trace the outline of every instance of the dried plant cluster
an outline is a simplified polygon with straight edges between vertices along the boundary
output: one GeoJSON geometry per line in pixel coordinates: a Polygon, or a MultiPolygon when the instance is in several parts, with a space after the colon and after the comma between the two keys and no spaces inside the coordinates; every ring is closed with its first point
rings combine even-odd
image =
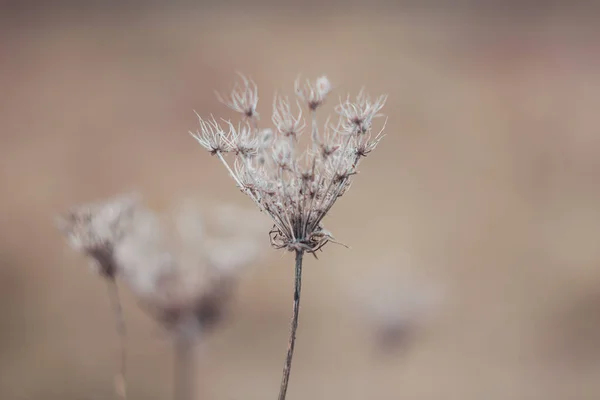
{"type": "Polygon", "coordinates": [[[206,237],[203,219],[199,212],[188,207],[177,211],[169,218],[161,218],[141,204],[137,197],[122,196],[103,202],[77,207],[61,220],[61,227],[73,248],[86,254],[103,277],[121,278],[141,301],[167,328],[176,329],[182,314],[193,314],[202,328],[210,326],[218,313],[230,286],[243,266],[254,261],[258,255],[255,236],[242,231],[242,236],[230,236],[226,238],[206,237]]]}
{"type": "MultiPolygon", "coordinates": [[[[106,201],[76,207],[58,221],[61,229],[74,249],[88,256],[95,270],[116,289],[116,280],[122,280],[140,300],[141,306],[145,309],[172,334],[177,348],[181,351],[180,358],[192,362],[189,353],[196,337],[210,329],[221,319],[232,294],[232,290],[242,268],[255,261],[259,254],[256,231],[256,225],[260,225],[256,218],[249,218],[245,211],[230,206],[216,210],[215,234],[208,236],[205,220],[198,209],[189,206],[177,208],[174,213],[162,218],[145,207],[136,196],[120,196],[106,201]],[[237,215],[234,227],[230,215],[237,215]],[[220,215],[224,210],[228,215],[220,215]]],[[[118,328],[121,335],[125,334],[120,303],[117,297],[118,328]]],[[[187,394],[177,395],[178,400],[191,397],[189,388],[179,388],[187,394]]],[[[122,372],[124,376],[125,356],[123,347],[122,372]]],[[[180,384],[189,387],[189,381],[180,384]]],[[[189,376],[189,371],[180,372],[189,376]]]]}
{"type": "Polygon", "coordinates": [[[203,147],[222,161],[239,188],[255,202],[259,208],[272,218],[274,225],[270,233],[271,242],[274,247],[314,254],[334,238],[323,226],[322,220],[337,200],[347,192],[360,161],[376,148],[383,136],[383,126],[377,133],[372,132],[373,122],[384,105],[387,96],[382,96],[372,99],[362,92],[354,99],[348,97],[335,108],[339,118],[333,123],[328,119],[323,129],[319,129],[316,113],[333,89],[327,77],[320,77],[313,83],[296,81],[295,90],[298,100],[295,105],[286,97],[275,96],[273,103],[272,121],[276,129],[259,127],[258,92],[256,84],[242,76],[242,82],[236,85],[229,96],[219,96],[220,100],[232,110],[241,114],[241,121],[236,125],[230,121],[219,122],[213,117],[206,119],[199,116],[200,129],[192,134],[203,147]],[[302,150],[299,140],[306,128],[301,102],[310,114],[310,145],[302,150]],[[228,161],[228,155],[234,159],[228,161]]]}
{"type": "Polygon", "coordinates": [[[191,135],[211,154],[217,156],[241,190],[255,202],[261,211],[270,216],[274,224],[269,234],[272,246],[278,249],[286,249],[296,253],[293,312],[288,347],[278,400],[284,400],[286,396],[296,338],[300,301],[303,253],[315,254],[334,238],[323,226],[323,219],[338,199],[348,191],[360,161],[375,149],[383,137],[384,123],[379,131],[373,132],[373,124],[385,104],[386,96],[371,98],[361,91],[356,98],[341,99],[335,110],[338,117],[334,123],[328,118],[323,128],[319,128],[317,113],[333,89],[330,82],[324,75],[313,82],[296,80],[295,87],[297,99],[294,105],[287,97],[275,96],[272,107],[272,121],[275,129],[260,127],[257,109],[259,97],[256,84],[243,76],[241,82],[235,85],[229,96],[218,95],[219,100],[241,116],[239,124],[226,120],[218,121],[213,117],[205,119],[198,115],[201,129],[191,135]],[[307,126],[303,114],[307,111],[310,118],[310,136],[308,146],[302,148],[300,140],[307,126]]]}
{"type": "MultiPolygon", "coordinates": [[[[347,193],[360,162],[375,149],[383,137],[384,121],[378,131],[372,125],[386,102],[386,96],[371,98],[361,91],[355,98],[346,97],[334,108],[338,119],[333,123],[329,117],[321,128],[316,116],[333,89],[330,81],[324,76],[313,82],[295,82],[296,102],[287,97],[275,96],[272,106],[272,128],[261,128],[257,109],[259,96],[256,84],[244,76],[228,96],[218,96],[219,100],[241,116],[239,123],[199,117],[200,129],[191,135],[208,151],[219,158],[242,192],[249,196],[274,223],[269,235],[272,246],[296,253],[293,312],[288,348],[278,400],[285,400],[289,380],[299,315],[303,254],[315,254],[335,238],[324,228],[323,220],[338,199],[347,193]]],[[[121,196],[101,202],[76,207],[58,222],[72,247],[88,256],[100,275],[108,281],[116,299],[117,327],[123,343],[125,329],[116,282],[122,280],[141,301],[141,305],[173,335],[176,358],[175,400],[193,399],[192,347],[199,334],[204,333],[221,319],[241,269],[258,257],[258,222],[249,215],[240,215],[238,210],[231,207],[216,213],[221,236],[208,235],[204,218],[196,209],[183,208],[168,221],[149,211],[136,196],[121,196]]],[[[123,344],[121,375],[123,395],[126,352],[123,344]]]]}

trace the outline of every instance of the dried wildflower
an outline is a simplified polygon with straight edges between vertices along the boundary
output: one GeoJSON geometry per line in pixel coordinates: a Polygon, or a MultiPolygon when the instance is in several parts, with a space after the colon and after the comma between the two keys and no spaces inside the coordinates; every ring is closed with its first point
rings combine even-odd
{"type": "Polygon", "coordinates": [[[182,329],[189,330],[192,318],[197,329],[203,331],[214,326],[219,319],[230,296],[231,290],[242,268],[252,262],[258,257],[255,238],[243,231],[236,235],[228,235],[224,238],[213,235],[207,235],[200,211],[191,207],[179,207],[172,213],[162,218],[145,208],[139,205],[127,232],[114,251],[115,260],[119,268],[120,276],[140,299],[145,307],[169,330],[176,332],[182,329]],[[236,258],[223,256],[228,251],[235,254],[236,258]]]}
{"type": "MultiPolygon", "coordinates": [[[[178,393],[176,399],[190,399],[189,376],[191,347],[199,333],[206,332],[220,322],[230,298],[240,270],[258,257],[253,230],[234,231],[230,226],[229,234],[222,237],[215,235],[208,237],[204,229],[204,220],[198,210],[190,207],[180,208],[169,218],[162,218],[143,206],[136,198],[120,197],[103,203],[79,207],[59,222],[60,226],[73,247],[93,258],[101,266],[100,273],[114,283],[116,278],[123,280],[140,300],[143,307],[172,334],[179,362],[183,381],[177,384],[178,393]]],[[[123,344],[123,363],[125,359],[125,348],[123,344]]]]}
{"type": "Polygon", "coordinates": [[[113,257],[114,246],[124,237],[124,222],[130,219],[138,200],[135,196],[119,196],[104,202],[83,205],[72,209],[64,216],[59,217],[57,221],[58,228],[63,232],[72,248],[83,253],[89,257],[93,267],[101,276],[108,278],[114,278],[117,272],[113,257]]]}
{"type": "Polygon", "coordinates": [[[68,242],[74,250],[84,253],[90,259],[93,269],[108,282],[109,297],[115,314],[116,331],[119,336],[120,350],[120,371],[115,377],[115,387],[117,392],[122,398],[126,398],[126,374],[127,354],[125,342],[126,338],[126,327],[118,287],[115,279],[120,270],[114,256],[114,249],[123,239],[138,202],[137,196],[128,195],[116,197],[104,202],[84,205],[75,208],[68,212],[66,216],[62,216],[57,219],[57,226],[67,238],[68,242]]]}
{"type": "MultiPolygon", "coordinates": [[[[288,99],[275,97],[272,120],[278,132],[261,130],[254,116],[258,97],[255,85],[249,85],[248,80],[243,78],[243,85],[235,88],[227,105],[241,114],[243,122],[252,117],[251,129],[243,134],[230,128],[231,135],[222,138],[234,149],[239,148],[242,135],[245,142],[255,143],[250,137],[257,139],[256,157],[249,157],[239,151],[233,151],[235,158],[232,163],[226,159],[227,151],[216,150],[210,143],[214,131],[221,132],[202,125],[196,139],[212,154],[216,154],[227,169],[239,188],[255,202],[261,211],[270,216],[274,224],[269,234],[271,244],[278,249],[286,249],[296,253],[296,271],[293,314],[290,340],[284,370],[279,399],[285,399],[295,341],[300,298],[302,259],[305,252],[314,255],[328,243],[334,241],[332,235],[323,227],[323,219],[337,200],[347,192],[360,160],[372,151],[381,140],[383,129],[373,137],[371,132],[373,119],[377,117],[386,100],[385,95],[373,101],[361,93],[353,103],[348,99],[336,108],[341,120],[334,126],[326,123],[322,139],[319,134],[316,112],[332,90],[331,82],[324,76],[317,79],[314,83],[307,80],[303,86],[298,79],[295,84],[296,95],[307,107],[311,115],[311,145],[303,151],[298,150],[298,138],[305,125],[301,111],[297,114],[293,113],[288,99]],[[234,99],[253,99],[245,101],[234,99]]],[[[226,122],[232,128],[232,122],[226,122]]]]}
{"type": "MultiPolygon", "coordinates": [[[[247,126],[235,129],[228,121],[230,135],[222,129],[216,129],[211,125],[203,124],[196,138],[208,151],[219,156],[240,188],[265,212],[271,216],[274,222],[271,238],[273,246],[290,250],[314,253],[333,238],[323,228],[322,221],[337,199],[343,195],[356,171],[359,161],[374,149],[382,138],[381,131],[373,139],[371,133],[372,120],[377,117],[385,101],[384,95],[373,102],[361,93],[353,104],[348,99],[337,107],[341,120],[336,127],[326,126],[323,139],[312,145],[315,150],[307,149],[303,154],[297,151],[295,142],[304,124],[300,114],[294,116],[288,101],[281,98],[275,100],[273,120],[277,128],[278,135],[247,126]],[[227,151],[215,150],[213,134],[221,131],[221,143],[228,143],[238,157],[232,169],[223,156],[227,151]],[[260,158],[247,157],[260,153],[260,158]]],[[[315,107],[310,105],[323,100],[332,88],[324,76],[313,85],[308,83],[298,92],[302,99],[308,99],[310,109],[314,112],[315,107]]],[[[238,94],[231,97],[250,97],[252,94],[238,94]]]]}

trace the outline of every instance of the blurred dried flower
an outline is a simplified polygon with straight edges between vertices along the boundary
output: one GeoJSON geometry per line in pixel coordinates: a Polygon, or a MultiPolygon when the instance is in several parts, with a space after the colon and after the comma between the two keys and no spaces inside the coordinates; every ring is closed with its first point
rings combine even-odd
{"type": "Polygon", "coordinates": [[[194,317],[198,329],[204,330],[214,326],[221,316],[224,308],[231,296],[231,291],[241,269],[258,259],[256,236],[242,231],[239,235],[230,235],[226,238],[208,237],[200,210],[188,206],[176,208],[172,214],[162,219],[147,210],[139,209],[131,230],[116,249],[115,257],[122,270],[122,278],[141,299],[145,307],[169,330],[190,329],[190,315],[194,317]],[[193,225],[189,221],[196,221],[193,225]]]}
{"type": "Polygon", "coordinates": [[[288,349],[278,400],[284,400],[286,395],[298,324],[303,256],[305,252],[315,255],[329,242],[334,242],[333,236],[324,227],[322,221],[337,200],[347,192],[361,159],[367,156],[381,140],[383,127],[374,137],[371,132],[373,119],[379,116],[379,112],[385,103],[386,97],[382,96],[373,101],[361,92],[353,103],[348,99],[336,108],[340,118],[336,126],[326,123],[322,139],[319,134],[316,112],[324,103],[332,88],[331,82],[324,76],[319,77],[314,83],[308,80],[302,85],[299,79],[295,82],[295,94],[307,107],[311,116],[311,145],[303,150],[298,150],[299,138],[306,124],[302,117],[302,110],[295,114],[288,98],[276,96],[273,103],[272,121],[277,131],[260,129],[256,112],[258,97],[257,86],[242,75],[242,84],[235,86],[229,98],[219,97],[229,108],[241,114],[243,124],[236,127],[227,120],[228,129],[219,128],[214,119],[206,122],[200,117],[200,129],[192,135],[202,146],[221,161],[242,192],[249,196],[265,214],[270,216],[274,224],[269,234],[272,245],[278,249],[286,249],[296,253],[293,314],[288,349]],[[235,158],[231,163],[226,160],[227,153],[235,158]]]}
{"type": "Polygon", "coordinates": [[[114,278],[117,272],[117,267],[114,262],[114,248],[122,239],[125,233],[127,222],[131,217],[138,203],[137,195],[123,195],[101,202],[83,205],[73,208],[64,216],[57,217],[57,227],[63,232],[72,248],[87,255],[90,259],[93,269],[102,276],[108,278],[114,278]]]}
{"type": "MultiPolygon", "coordinates": [[[[200,209],[192,207],[188,203],[187,207],[177,207],[170,217],[161,220],[149,211],[140,210],[133,228],[115,251],[116,259],[123,269],[123,278],[142,300],[142,305],[166,328],[173,334],[175,357],[175,400],[193,400],[194,372],[193,348],[198,337],[212,329],[221,320],[232,297],[234,287],[241,269],[258,258],[256,235],[241,231],[236,235],[230,235],[225,238],[207,236],[200,209]]],[[[237,221],[236,226],[245,225],[237,221]]]]}
{"type": "Polygon", "coordinates": [[[138,197],[134,195],[123,195],[101,202],[88,204],[73,208],[66,215],[57,218],[57,226],[67,238],[68,243],[74,250],[84,253],[90,260],[93,269],[108,282],[109,296],[115,315],[116,330],[119,336],[120,350],[120,371],[115,377],[115,387],[117,392],[122,398],[126,398],[126,372],[127,354],[125,342],[126,338],[126,328],[116,277],[119,271],[119,267],[114,257],[114,249],[125,237],[128,227],[139,201],[138,197]]]}
{"type": "MultiPolygon", "coordinates": [[[[196,338],[219,322],[231,297],[234,285],[243,267],[256,260],[259,255],[254,227],[221,237],[208,237],[204,229],[204,219],[199,209],[189,205],[179,207],[170,215],[162,218],[143,206],[137,197],[121,196],[107,201],[78,207],[59,220],[59,226],[73,248],[84,253],[100,266],[100,274],[116,286],[115,278],[123,280],[139,298],[143,307],[173,334],[178,362],[186,364],[178,367],[177,399],[190,399],[191,394],[189,369],[192,361],[189,354],[196,338]]],[[[119,331],[123,337],[125,333],[120,302],[118,302],[119,331]]],[[[123,344],[122,351],[122,373],[117,382],[123,381],[125,366],[125,348],[123,344]]],[[[237,226],[252,225],[252,220],[240,223],[236,222],[237,226]]],[[[224,219],[221,225],[231,222],[224,219]]]]}

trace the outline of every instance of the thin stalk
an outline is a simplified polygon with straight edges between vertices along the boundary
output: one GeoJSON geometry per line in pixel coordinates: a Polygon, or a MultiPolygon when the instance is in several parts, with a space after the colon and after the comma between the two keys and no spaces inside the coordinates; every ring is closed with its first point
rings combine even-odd
{"type": "Polygon", "coordinates": [[[280,391],[278,399],[281,400],[285,400],[286,396],[295,344],[296,334],[298,322],[300,303],[301,287],[302,269],[303,251],[297,249],[296,253],[295,264],[295,280],[294,291],[293,314],[291,324],[287,355],[283,369],[283,374],[281,382],[280,391]]]}
{"type": "Polygon", "coordinates": [[[108,285],[108,292],[114,314],[115,314],[116,330],[119,337],[119,344],[120,362],[119,371],[115,378],[115,389],[118,395],[123,399],[127,399],[126,371],[127,363],[126,327],[117,281],[113,278],[107,279],[108,285]]]}
{"type": "Polygon", "coordinates": [[[311,137],[313,145],[313,151],[316,151],[319,144],[320,144],[320,140],[318,130],[318,124],[316,112],[315,110],[311,110],[311,137]]]}
{"type": "Polygon", "coordinates": [[[174,382],[173,384],[174,394],[173,400],[194,400],[194,337],[187,332],[178,332],[174,338],[174,382]]]}

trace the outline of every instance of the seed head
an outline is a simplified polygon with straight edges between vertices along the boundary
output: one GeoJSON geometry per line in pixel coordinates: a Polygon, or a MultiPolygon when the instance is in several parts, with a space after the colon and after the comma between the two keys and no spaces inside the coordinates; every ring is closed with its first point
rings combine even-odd
{"type": "Polygon", "coordinates": [[[342,130],[349,134],[356,133],[365,134],[370,132],[373,118],[380,116],[379,112],[383,107],[387,98],[385,95],[378,97],[374,101],[361,90],[361,91],[354,101],[351,101],[349,97],[344,101],[340,101],[340,104],[336,107],[336,111],[342,119],[342,130]]]}
{"type": "Polygon", "coordinates": [[[257,85],[251,80],[240,74],[239,74],[242,80],[241,84],[236,83],[229,96],[222,96],[217,92],[216,94],[219,101],[226,105],[230,109],[243,115],[244,120],[257,119],[259,116],[257,112],[258,94],[257,85]]]}
{"type": "Polygon", "coordinates": [[[231,125],[229,132],[224,132],[212,115],[210,120],[203,119],[197,114],[199,121],[200,129],[195,132],[190,132],[191,135],[206,149],[213,155],[220,153],[225,153],[234,150],[233,142],[232,138],[233,134],[231,125]]]}
{"type": "Polygon", "coordinates": [[[114,259],[114,249],[123,239],[139,200],[136,195],[122,195],[102,202],[92,203],[74,207],[65,215],[57,218],[57,226],[66,237],[69,244],[74,250],[81,252],[88,256],[94,269],[103,277],[114,279],[118,272],[114,259]]]}
{"type": "Polygon", "coordinates": [[[298,97],[303,100],[311,111],[314,111],[323,104],[327,96],[332,91],[332,86],[329,80],[326,76],[320,76],[313,85],[308,79],[305,82],[303,86],[300,82],[300,78],[297,79],[295,83],[295,91],[298,97]]]}
{"type": "MultiPolygon", "coordinates": [[[[229,143],[234,150],[230,155],[234,157],[232,169],[225,157],[227,151],[214,150],[215,146],[203,146],[208,150],[219,157],[240,189],[254,201],[260,209],[272,218],[274,225],[269,234],[273,247],[314,253],[330,241],[334,241],[332,235],[324,229],[322,221],[339,197],[347,192],[360,160],[372,151],[382,139],[383,127],[374,137],[371,131],[374,120],[385,103],[386,97],[382,96],[373,101],[362,93],[352,102],[349,97],[336,108],[340,118],[336,126],[326,122],[322,139],[318,134],[315,113],[332,89],[330,82],[326,77],[320,77],[313,85],[309,80],[302,86],[296,81],[296,94],[306,105],[312,117],[311,145],[300,151],[298,138],[305,125],[301,112],[293,113],[288,98],[276,97],[273,104],[273,122],[277,131],[259,128],[256,121],[243,132],[244,142],[251,143],[256,156],[248,157],[241,151],[235,151],[237,144],[233,143],[241,134],[231,128],[233,123],[228,122],[230,134],[226,134],[223,129],[214,129],[225,137],[221,141],[229,143]]],[[[243,78],[246,93],[238,93],[235,98],[257,98],[256,87],[247,85],[248,80],[243,78]]],[[[204,135],[210,137],[211,130],[204,135]]]]}
{"type": "Polygon", "coordinates": [[[297,116],[295,116],[291,109],[289,99],[285,98],[285,99],[275,96],[273,106],[273,111],[272,120],[278,131],[282,135],[286,137],[290,137],[296,140],[300,135],[305,127],[305,123],[302,117],[302,108],[298,105],[299,112],[297,116]]]}

